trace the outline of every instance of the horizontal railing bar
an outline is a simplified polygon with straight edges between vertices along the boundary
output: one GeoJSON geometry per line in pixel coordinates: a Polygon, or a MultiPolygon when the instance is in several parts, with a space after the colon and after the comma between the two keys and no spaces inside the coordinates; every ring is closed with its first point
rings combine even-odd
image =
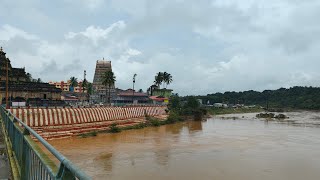
{"type": "Polygon", "coordinates": [[[70,170],[70,172],[74,174],[77,178],[83,180],[92,179],[77,167],[70,161],[64,156],[60,153],[52,146],[38,134],[31,128],[23,122],[18,118],[17,118],[9,111],[5,110],[5,109],[2,105],[1,107],[2,109],[5,114],[7,113],[7,115],[9,118],[10,121],[10,116],[12,116],[14,120],[15,120],[19,123],[32,135],[37,139],[38,139],[41,144],[45,147],[46,147],[48,151],[54,155],[60,162],[62,164],[70,170]]]}

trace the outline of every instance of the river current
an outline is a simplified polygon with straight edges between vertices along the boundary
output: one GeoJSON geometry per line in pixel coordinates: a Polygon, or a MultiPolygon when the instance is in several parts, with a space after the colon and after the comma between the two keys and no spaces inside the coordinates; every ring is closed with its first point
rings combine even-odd
{"type": "Polygon", "coordinates": [[[320,113],[314,112],[292,112],[287,114],[290,118],[283,121],[267,121],[255,118],[255,114],[237,114],[212,117],[204,121],[190,121],[156,127],[150,127],[142,129],[125,131],[115,134],[100,134],[94,137],[82,138],[76,137],[65,139],[48,141],[74,163],[95,179],[101,179],[120,180],[125,179],[150,180],[197,180],[297,180],[320,180],[320,113]]]}

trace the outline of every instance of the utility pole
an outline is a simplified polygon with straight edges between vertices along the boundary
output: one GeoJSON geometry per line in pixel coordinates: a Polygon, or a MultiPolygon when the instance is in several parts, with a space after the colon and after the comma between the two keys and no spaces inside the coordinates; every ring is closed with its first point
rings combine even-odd
{"type": "MultiPolygon", "coordinates": [[[[83,88],[82,90],[83,92],[82,91],[83,95],[85,93],[86,79],[86,70],[84,70],[84,79],[82,84],[83,88]]],[[[84,96],[86,96],[85,94],[84,96]]],[[[82,104],[83,104],[83,103],[82,102],[82,104]]]]}
{"type": "Polygon", "coordinates": [[[6,109],[9,109],[10,108],[9,103],[8,99],[9,101],[9,92],[8,88],[9,84],[9,75],[8,70],[9,72],[8,68],[9,69],[8,65],[9,63],[9,59],[7,59],[6,66],[6,109]]]}
{"type": "Polygon", "coordinates": [[[132,100],[132,104],[134,104],[134,89],[135,79],[137,75],[138,74],[134,74],[133,79],[133,93],[132,100]]]}

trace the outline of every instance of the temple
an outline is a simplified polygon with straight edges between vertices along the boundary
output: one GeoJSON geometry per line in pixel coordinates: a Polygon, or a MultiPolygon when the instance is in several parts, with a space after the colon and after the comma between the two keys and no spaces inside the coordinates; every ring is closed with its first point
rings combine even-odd
{"type": "Polygon", "coordinates": [[[53,85],[46,83],[35,82],[31,80],[30,74],[26,73],[24,68],[13,68],[11,65],[10,59],[6,57],[6,55],[1,46],[0,53],[0,103],[5,105],[6,101],[6,90],[7,68],[8,70],[8,88],[9,100],[10,106],[14,106],[18,102],[24,102],[24,105],[38,106],[49,105],[47,106],[54,105],[54,106],[62,104],[61,97],[61,89],[57,88],[53,85]]]}
{"type": "MultiPolygon", "coordinates": [[[[105,72],[110,71],[112,71],[111,61],[107,61],[103,59],[104,60],[99,60],[96,62],[96,66],[95,71],[93,82],[93,95],[90,96],[90,99],[92,103],[98,103],[107,102],[106,92],[107,94],[109,90],[107,89],[105,85],[103,85],[102,78],[105,72]]],[[[110,90],[111,97],[113,97],[110,99],[113,99],[115,95],[115,86],[113,85],[110,90]]]]}

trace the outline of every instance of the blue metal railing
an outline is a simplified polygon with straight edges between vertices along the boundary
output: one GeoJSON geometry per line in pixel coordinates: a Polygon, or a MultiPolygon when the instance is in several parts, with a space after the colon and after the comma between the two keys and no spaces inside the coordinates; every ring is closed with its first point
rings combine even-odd
{"type": "Polygon", "coordinates": [[[5,109],[3,106],[0,106],[0,110],[6,135],[8,136],[10,141],[14,162],[17,168],[18,173],[18,177],[23,180],[35,179],[38,180],[71,180],[75,179],[86,180],[91,178],[73,164],[46,141],[32,129],[24,123],[19,119],[13,116],[13,114],[5,109]],[[59,168],[38,145],[32,138],[31,135],[35,138],[44,146],[46,150],[53,154],[58,160],[60,164],[59,168]]]}

